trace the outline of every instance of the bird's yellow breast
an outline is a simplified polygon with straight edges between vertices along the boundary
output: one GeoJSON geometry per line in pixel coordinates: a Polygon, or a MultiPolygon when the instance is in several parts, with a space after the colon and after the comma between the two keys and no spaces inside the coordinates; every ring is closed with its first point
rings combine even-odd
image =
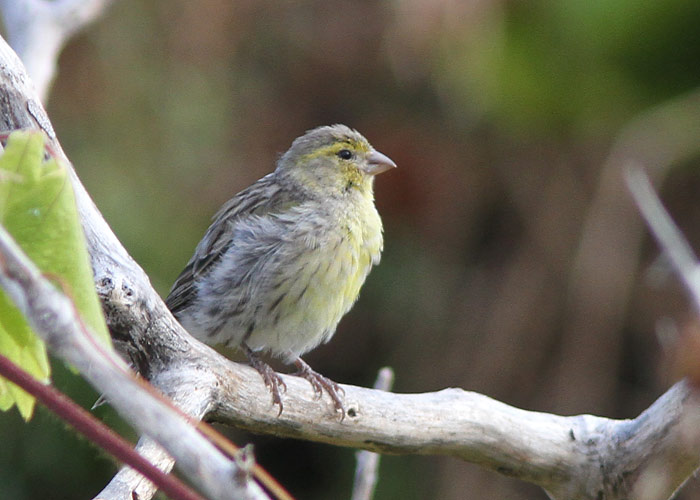
{"type": "Polygon", "coordinates": [[[368,204],[362,200],[332,217],[334,226],[323,231],[300,231],[307,235],[317,235],[298,242],[307,248],[299,253],[295,265],[284,267],[288,269],[296,269],[296,275],[288,277],[289,288],[284,291],[274,309],[280,316],[271,316],[266,325],[260,324],[249,340],[253,348],[258,344],[263,348],[274,345],[273,354],[283,355],[287,352],[297,354],[305,352],[330,339],[335,331],[338,323],[354,304],[372,266],[379,262],[383,245],[381,220],[370,197],[368,204]],[[274,336],[274,342],[270,342],[270,336],[274,336]]]}

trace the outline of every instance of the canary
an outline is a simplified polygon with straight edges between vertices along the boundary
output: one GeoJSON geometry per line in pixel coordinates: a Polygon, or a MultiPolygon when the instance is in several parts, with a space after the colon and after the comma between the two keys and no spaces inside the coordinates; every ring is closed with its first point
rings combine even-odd
{"type": "Polygon", "coordinates": [[[360,133],[343,125],[317,127],[294,140],[290,148],[278,160],[276,169],[236,195],[220,208],[185,268],[175,282],[166,301],[173,314],[192,335],[211,345],[224,345],[240,349],[262,377],[281,413],[283,407],[280,389],[287,390],[283,380],[259,355],[265,352],[297,366],[297,374],[309,380],[318,398],[326,389],[342,419],[345,412],[341,389],[336,383],[313,370],[300,356],[331,339],[341,318],[351,309],[372,266],[378,264],[383,247],[382,223],[374,203],[373,182],[376,175],[396,167],[390,158],[375,150],[360,133]]]}

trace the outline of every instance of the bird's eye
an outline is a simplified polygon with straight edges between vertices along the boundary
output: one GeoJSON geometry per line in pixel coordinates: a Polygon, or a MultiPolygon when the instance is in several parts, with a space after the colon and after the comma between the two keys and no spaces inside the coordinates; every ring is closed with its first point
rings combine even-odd
{"type": "Polygon", "coordinates": [[[353,156],[353,152],[347,149],[343,149],[339,151],[338,150],[337,156],[341,158],[342,159],[347,160],[351,159],[353,156]]]}

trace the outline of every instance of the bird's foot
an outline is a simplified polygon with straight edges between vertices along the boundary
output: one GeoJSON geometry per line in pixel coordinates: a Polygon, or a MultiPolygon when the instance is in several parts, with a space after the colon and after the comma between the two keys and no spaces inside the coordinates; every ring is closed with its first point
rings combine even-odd
{"type": "Polygon", "coordinates": [[[299,357],[294,362],[298,369],[294,375],[302,377],[310,382],[315,393],[315,398],[319,399],[322,395],[324,389],[328,393],[332,400],[336,411],[340,411],[340,420],[343,421],[345,414],[345,408],[343,400],[345,393],[342,387],[335,382],[313,370],[310,366],[299,357]]]}
{"type": "Polygon", "coordinates": [[[280,375],[276,372],[253,351],[243,343],[242,348],[251,366],[257,370],[261,376],[265,384],[271,392],[273,407],[276,403],[279,407],[278,417],[281,415],[283,408],[280,389],[282,389],[286,393],[287,387],[280,375]]]}

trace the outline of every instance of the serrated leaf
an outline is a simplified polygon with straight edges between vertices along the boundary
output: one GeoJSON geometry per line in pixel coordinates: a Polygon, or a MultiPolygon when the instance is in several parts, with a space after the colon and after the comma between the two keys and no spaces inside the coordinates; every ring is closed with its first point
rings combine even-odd
{"type": "MultiPolygon", "coordinates": [[[[100,304],[95,292],[92,271],[75,203],[75,199],[66,168],[53,159],[44,162],[44,135],[38,132],[18,131],[11,134],[4,152],[0,157],[0,222],[39,268],[63,287],[88,326],[95,332],[103,344],[110,345],[109,335],[103,318],[100,304]]],[[[48,358],[43,342],[34,334],[24,318],[2,291],[0,291],[0,352],[41,381],[48,382],[50,373],[48,358]]],[[[31,418],[35,400],[12,384],[4,381],[0,388],[0,409],[5,409],[9,400],[15,403],[25,419],[31,418]]]]}

